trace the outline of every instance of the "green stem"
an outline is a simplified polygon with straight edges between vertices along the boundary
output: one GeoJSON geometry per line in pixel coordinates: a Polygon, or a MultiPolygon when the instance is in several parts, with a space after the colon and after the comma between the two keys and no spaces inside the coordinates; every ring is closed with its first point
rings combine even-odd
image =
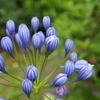
{"type": "Polygon", "coordinates": [[[23,81],[23,79],[16,77],[13,75],[9,73],[6,74],[17,80],[21,82],[23,81]]]}
{"type": "Polygon", "coordinates": [[[1,83],[0,84],[1,85],[13,87],[20,88],[20,86],[16,85],[7,84],[1,83]]]}
{"type": "Polygon", "coordinates": [[[40,87],[40,89],[49,89],[58,88],[56,87],[44,86],[45,87],[40,87]]]}
{"type": "Polygon", "coordinates": [[[39,77],[39,80],[41,80],[42,76],[43,73],[46,66],[46,65],[48,58],[49,57],[45,57],[42,65],[41,70],[39,77]]]}
{"type": "Polygon", "coordinates": [[[10,98],[10,100],[12,99],[13,100],[20,97],[26,96],[25,93],[23,93],[14,97],[10,98]]]}
{"type": "Polygon", "coordinates": [[[58,66],[59,67],[55,67],[57,68],[47,76],[39,85],[40,86],[46,85],[45,84],[53,75],[60,67],[60,66],[65,59],[66,58],[62,59],[62,60],[58,66]]]}
{"type": "Polygon", "coordinates": [[[2,77],[0,77],[2,79],[10,83],[18,85],[20,85],[14,82],[9,80],[2,77]]]}
{"type": "Polygon", "coordinates": [[[50,100],[53,100],[41,91],[39,92],[44,95],[44,96],[50,100]]]}
{"type": "MultiPolygon", "coordinates": [[[[23,72],[25,72],[24,68],[21,66],[22,64],[23,65],[22,61],[19,56],[18,58],[21,64],[21,65],[20,65],[17,59],[15,58],[14,58],[17,63],[23,72]]],[[[20,55],[18,54],[16,46],[14,42],[13,41],[14,46],[14,50],[16,54],[16,56],[20,55]]]]}

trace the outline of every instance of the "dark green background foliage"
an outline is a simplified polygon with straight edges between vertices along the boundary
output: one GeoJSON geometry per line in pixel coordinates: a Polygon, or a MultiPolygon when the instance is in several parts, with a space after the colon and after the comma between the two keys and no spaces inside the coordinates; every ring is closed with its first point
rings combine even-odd
{"type": "Polygon", "coordinates": [[[95,73],[91,79],[88,80],[90,81],[84,81],[87,83],[81,82],[85,84],[77,84],[71,85],[70,91],[68,95],[68,96],[65,97],[69,100],[95,100],[99,100],[100,98],[98,94],[100,93],[99,88],[100,90],[100,0],[0,0],[0,38],[2,38],[2,36],[5,36],[5,24],[8,19],[11,19],[15,21],[17,28],[16,26],[16,31],[18,26],[21,23],[25,23],[28,25],[32,32],[31,24],[30,23],[31,19],[33,16],[37,16],[39,18],[40,22],[40,26],[39,30],[44,30],[42,23],[42,18],[47,15],[50,16],[51,20],[51,26],[53,26],[55,27],[57,32],[57,36],[60,38],[60,42],[59,49],[57,49],[56,53],[58,53],[62,51],[60,50],[64,50],[64,44],[65,40],[69,38],[74,40],[75,44],[73,51],[75,51],[78,53],[79,57],[79,59],[82,59],[83,58],[94,64],[94,67],[95,73]],[[90,85],[91,83],[91,87],[90,85]]]}

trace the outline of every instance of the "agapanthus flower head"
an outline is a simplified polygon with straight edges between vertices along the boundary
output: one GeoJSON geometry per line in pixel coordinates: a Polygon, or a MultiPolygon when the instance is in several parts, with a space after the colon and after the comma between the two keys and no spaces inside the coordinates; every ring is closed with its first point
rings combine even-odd
{"type": "Polygon", "coordinates": [[[15,30],[15,24],[12,20],[8,20],[6,24],[6,34],[11,38],[9,39],[14,40],[15,30]]]}
{"type": "Polygon", "coordinates": [[[39,25],[39,19],[37,17],[33,17],[31,20],[31,25],[35,33],[37,32],[39,25]]]}
{"type": "Polygon", "coordinates": [[[4,60],[1,54],[0,55],[0,72],[3,73],[1,72],[6,73],[7,73],[5,69],[4,60]]]}
{"type": "Polygon", "coordinates": [[[33,82],[37,79],[38,75],[38,71],[36,67],[33,65],[29,66],[28,66],[26,70],[26,76],[29,80],[33,82]]]}
{"type": "Polygon", "coordinates": [[[61,73],[57,75],[54,80],[52,85],[50,86],[54,86],[59,87],[63,85],[67,82],[68,79],[67,74],[61,73]]]}
{"type": "Polygon", "coordinates": [[[50,17],[48,16],[44,16],[43,19],[43,25],[46,30],[50,27],[50,17]]]}
{"type": "Polygon", "coordinates": [[[65,56],[72,50],[74,43],[74,41],[69,39],[68,38],[65,42],[65,56]]]}
{"type": "Polygon", "coordinates": [[[78,57],[76,52],[72,52],[70,55],[70,60],[74,62],[75,63],[76,62],[78,57]]]}
{"type": "Polygon", "coordinates": [[[22,42],[20,38],[18,32],[15,36],[15,39],[22,52],[26,55],[26,51],[22,42]]]}
{"type": "Polygon", "coordinates": [[[61,100],[63,99],[57,98],[53,99],[56,100],[61,100]]]}
{"type": "Polygon", "coordinates": [[[24,47],[31,51],[29,44],[30,42],[30,32],[27,26],[28,25],[22,24],[20,24],[18,29],[18,33],[24,47]]]}
{"type": "Polygon", "coordinates": [[[0,100],[8,100],[6,99],[5,99],[0,97],[0,100]]]}
{"type": "Polygon", "coordinates": [[[75,64],[75,71],[79,72],[79,71],[81,68],[86,66],[87,64],[88,66],[88,62],[85,60],[77,60],[75,64]]]}
{"type": "Polygon", "coordinates": [[[32,82],[30,80],[26,79],[22,82],[21,87],[22,85],[22,89],[28,97],[29,99],[30,95],[30,94],[32,90],[32,82]]]}
{"type": "Polygon", "coordinates": [[[55,36],[50,36],[46,38],[45,41],[45,46],[47,51],[46,56],[49,56],[57,47],[59,42],[59,38],[55,36]]]}
{"type": "Polygon", "coordinates": [[[65,85],[62,86],[58,87],[57,87],[54,92],[54,94],[60,96],[62,98],[63,97],[67,94],[67,90],[65,85]]]}
{"type": "Polygon", "coordinates": [[[54,27],[49,27],[46,32],[46,37],[53,36],[51,35],[56,35],[56,31],[54,27]]]}
{"type": "Polygon", "coordinates": [[[91,76],[95,73],[94,72],[92,69],[93,65],[92,65],[88,64],[90,65],[85,65],[85,66],[81,68],[78,74],[78,77],[74,80],[72,81],[74,82],[88,79],[91,77],[93,77],[91,76]]]}
{"type": "Polygon", "coordinates": [[[73,62],[71,61],[66,61],[64,67],[64,73],[67,74],[67,77],[70,77],[75,70],[75,67],[73,62]]]}
{"type": "Polygon", "coordinates": [[[13,53],[12,55],[13,49],[13,45],[11,40],[7,35],[5,38],[4,36],[1,40],[1,45],[2,49],[6,52],[12,57],[14,58],[13,53]]]}

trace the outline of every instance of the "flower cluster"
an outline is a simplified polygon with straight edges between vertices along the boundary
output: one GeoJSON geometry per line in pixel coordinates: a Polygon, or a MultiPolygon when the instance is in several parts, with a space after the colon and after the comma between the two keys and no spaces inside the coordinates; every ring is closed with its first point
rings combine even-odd
{"type": "MultiPolygon", "coordinates": [[[[60,39],[57,37],[56,30],[54,27],[50,27],[50,17],[48,16],[44,16],[43,19],[43,25],[45,29],[45,35],[42,31],[38,31],[39,24],[39,20],[37,17],[33,17],[31,20],[31,25],[34,32],[34,33],[31,40],[31,35],[27,25],[22,23],[22,24],[19,25],[17,34],[15,31],[15,24],[12,20],[8,20],[6,24],[6,36],[1,39],[1,45],[2,49],[14,59],[18,64],[20,68],[25,74],[25,79],[17,77],[18,76],[13,75],[10,73],[5,69],[4,60],[1,54],[0,55],[0,74],[5,74],[5,76],[1,77],[0,77],[8,82],[6,85],[19,88],[23,88],[22,89],[24,93],[23,95],[27,94],[27,97],[33,100],[32,98],[34,98],[34,100],[38,100],[40,94],[44,95],[45,96],[50,100],[51,100],[50,97],[49,97],[40,90],[44,89],[55,88],[54,94],[60,97],[53,100],[63,100],[60,98],[62,98],[67,94],[67,90],[65,85],[69,80],[70,76],[75,72],[79,73],[78,74],[77,78],[71,81],[70,82],[70,83],[80,81],[85,80],[89,78],[93,75],[94,71],[92,69],[93,65],[91,65],[85,60],[78,60],[77,61],[78,57],[76,52],[71,52],[74,45],[74,41],[70,39],[67,39],[65,42],[65,53],[64,57],[58,66],[59,67],[55,67],[55,70],[54,70],[47,76],[42,80],[42,76],[43,76],[47,61],[48,61],[48,57],[57,49],[59,42],[60,39]],[[49,80],[54,74],[58,69],[63,70],[63,73],[59,73],[54,79],[53,83],[50,81],[49,80]],[[24,63],[20,57],[19,53],[16,47],[15,40],[23,54],[24,63]],[[13,78],[13,79],[18,81],[18,83],[17,83],[13,81],[10,81],[6,78],[9,76],[13,78]],[[43,47],[43,45],[45,45],[45,49],[43,49],[44,54],[41,54],[41,50],[43,47]],[[66,56],[70,56],[70,61],[69,59],[68,61],[66,56]],[[40,61],[41,55],[43,60],[44,57],[44,60],[40,61]],[[29,42],[32,41],[32,43],[29,42]],[[60,65],[64,64],[63,65],[63,66],[60,65]],[[12,52],[14,51],[15,53],[12,52]],[[46,48],[46,52],[45,50],[46,48]]],[[[22,95],[17,95],[16,97],[20,97],[22,95]]],[[[0,100],[4,100],[6,99],[0,98],[0,100]]],[[[11,99],[13,98],[8,98],[11,99]]]]}

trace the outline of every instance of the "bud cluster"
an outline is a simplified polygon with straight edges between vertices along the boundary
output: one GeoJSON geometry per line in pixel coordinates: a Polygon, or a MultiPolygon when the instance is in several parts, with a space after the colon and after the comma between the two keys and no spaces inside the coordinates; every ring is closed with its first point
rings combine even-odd
{"type": "MultiPolygon", "coordinates": [[[[12,81],[5,79],[8,83],[9,82],[11,83],[7,85],[10,86],[12,85],[14,87],[19,87],[23,89],[24,95],[28,95],[26,96],[31,99],[33,96],[34,98],[34,100],[38,100],[39,96],[39,95],[44,94],[47,98],[51,98],[49,97],[48,97],[40,90],[44,89],[55,88],[54,94],[60,97],[53,100],[63,100],[59,98],[63,98],[67,94],[67,90],[65,85],[69,80],[70,76],[75,72],[79,73],[78,74],[77,78],[71,81],[70,82],[70,83],[80,81],[85,80],[89,78],[93,75],[94,71],[92,70],[93,66],[88,63],[88,61],[81,59],[83,60],[77,60],[78,58],[78,56],[76,52],[71,52],[73,48],[74,44],[74,41],[70,39],[67,39],[65,42],[65,52],[63,60],[58,67],[56,67],[54,71],[53,71],[41,81],[46,65],[48,58],[57,48],[60,41],[61,40],[57,37],[56,30],[54,27],[50,27],[50,21],[51,21],[49,16],[44,16],[42,22],[46,32],[45,35],[42,31],[38,31],[39,25],[39,20],[37,17],[33,17],[31,20],[31,25],[34,32],[34,33],[31,40],[31,36],[30,31],[26,24],[20,24],[18,28],[18,33],[17,31],[15,35],[15,24],[12,20],[8,20],[6,24],[6,36],[1,39],[1,45],[2,49],[14,59],[18,64],[21,69],[25,74],[25,79],[17,77],[6,71],[5,67],[4,60],[1,54],[0,55],[0,74],[4,74],[7,76],[9,76],[16,80],[20,82],[20,84],[18,84],[12,81]],[[20,48],[24,56],[23,55],[24,59],[25,62],[21,61],[20,56],[18,53],[18,51],[14,42],[15,40],[16,42],[20,48]],[[49,82],[49,80],[54,74],[58,69],[64,70],[63,71],[63,72],[58,74],[54,79],[53,82],[49,82]],[[42,49],[43,45],[45,45],[46,53],[44,49],[43,50],[44,53],[41,55],[41,47],[42,49]],[[69,56],[70,60],[68,60],[67,61],[66,56],[69,56]],[[42,63],[41,60],[40,61],[41,56],[42,56],[42,63]],[[16,52],[14,53],[13,54],[13,49],[16,52]],[[17,56],[19,57],[17,59],[16,55],[17,56]],[[64,64],[63,65],[63,66],[60,65],[64,64]],[[43,59],[44,57],[44,61],[43,59]]],[[[0,100],[4,100],[6,99],[0,98],[0,100]]]]}

